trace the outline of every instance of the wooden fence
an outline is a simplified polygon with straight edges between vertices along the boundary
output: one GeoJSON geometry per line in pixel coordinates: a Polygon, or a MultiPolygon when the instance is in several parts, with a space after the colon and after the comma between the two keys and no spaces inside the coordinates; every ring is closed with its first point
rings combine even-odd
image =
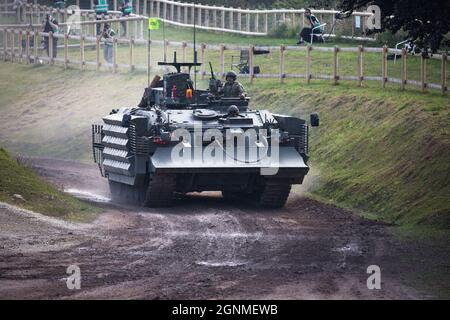
{"type": "MultiPolygon", "coordinates": [[[[307,25],[305,18],[305,9],[282,9],[256,10],[197,4],[192,3],[178,2],[170,0],[150,0],[148,6],[146,0],[141,0],[144,4],[143,11],[144,15],[159,17],[170,24],[186,27],[193,27],[195,21],[197,28],[206,30],[235,33],[245,35],[264,36],[268,34],[270,30],[275,28],[282,23],[288,24],[295,28],[303,27],[307,25]]],[[[373,40],[373,38],[365,37],[365,32],[367,21],[372,15],[370,12],[354,12],[348,21],[341,20],[350,28],[341,28],[343,33],[347,32],[349,34],[340,34],[339,37],[350,38],[355,37],[358,29],[365,40],[373,40]],[[355,24],[357,19],[360,24],[355,24]]],[[[331,26],[335,24],[336,20],[335,15],[340,11],[334,10],[316,9],[312,9],[312,13],[318,17],[321,22],[326,22],[325,33],[329,30],[327,36],[336,36],[336,34],[331,32],[331,26]]],[[[136,5],[139,9],[139,0],[137,0],[136,5]]],[[[343,23],[338,23],[339,27],[343,23]]]]}
{"type": "MultiPolygon", "coordinates": [[[[341,81],[354,81],[360,87],[364,81],[378,81],[383,89],[389,83],[398,84],[403,91],[407,85],[419,87],[423,91],[429,89],[438,89],[444,94],[448,91],[447,82],[448,73],[447,54],[436,54],[428,59],[420,56],[420,79],[409,79],[408,74],[408,63],[409,57],[405,49],[399,50],[385,47],[381,48],[367,47],[338,47],[288,46],[266,47],[200,44],[197,48],[202,65],[198,73],[203,79],[207,74],[205,67],[208,52],[216,60],[214,65],[219,66],[218,76],[223,77],[227,69],[225,62],[225,55],[227,51],[239,52],[243,50],[248,50],[248,74],[241,74],[240,77],[247,77],[251,83],[258,78],[277,78],[282,84],[287,78],[305,79],[307,84],[316,79],[327,79],[333,84],[337,84],[341,81]],[[254,54],[255,50],[268,50],[279,55],[277,73],[254,74],[255,58],[254,54]],[[381,75],[369,75],[364,72],[364,60],[365,54],[378,54],[381,75]],[[351,69],[355,71],[353,75],[341,75],[338,68],[340,54],[351,52],[356,55],[356,59],[351,61],[351,69]],[[388,63],[388,54],[397,54],[401,57],[400,78],[389,76],[388,63]],[[427,81],[429,77],[427,66],[429,60],[440,60],[440,83],[431,83],[427,81]],[[331,63],[327,69],[313,72],[314,60],[314,54],[325,54],[330,58],[331,63]],[[292,55],[291,59],[304,65],[305,73],[286,73],[286,56],[287,52],[292,55]]],[[[57,63],[67,68],[71,66],[75,66],[82,70],[91,65],[98,71],[102,68],[101,48],[102,44],[100,38],[91,36],[47,33],[24,29],[0,28],[1,41],[0,52],[3,60],[21,63],[40,63],[45,62],[53,65],[57,63]],[[63,54],[63,58],[52,58],[52,43],[55,38],[60,39],[63,54]],[[49,37],[49,47],[50,51],[48,57],[40,48],[40,42],[45,37],[49,37]],[[95,58],[91,60],[87,59],[85,53],[88,46],[95,47],[95,58]],[[79,52],[79,59],[69,59],[69,52],[74,46],[79,52]]],[[[113,41],[113,62],[109,69],[114,73],[123,68],[132,71],[137,69],[149,72],[155,71],[156,66],[149,66],[135,62],[135,53],[137,48],[145,52],[148,41],[141,39],[115,37],[113,41]],[[117,51],[119,47],[128,46],[126,61],[119,62],[117,51]]],[[[168,47],[181,49],[182,60],[187,60],[187,48],[193,48],[192,44],[185,42],[164,41],[151,40],[151,53],[158,47],[163,50],[164,56],[168,56],[168,47]]],[[[122,19],[110,19],[112,23],[118,22],[122,19]]],[[[97,23],[86,21],[86,25],[97,23]]],[[[263,70],[268,66],[262,65],[263,70]]]]}
{"type": "MultiPolygon", "coordinates": [[[[184,27],[194,27],[194,21],[198,29],[206,30],[256,36],[265,36],[273,29],[283,23],[299,29],[307,25],[304,9],[282,9],[256,10],[206,5],[165,0],[133,0],[134,14],[146,17],[158,17],[169,24],[184,27]]],[[[350,38],[362,40],[375,40],[366,36],[366,30],[367,20],[371,18],[372,14],[368,12],[353,12],[350,18],[336,21],[335,15],[338,10],[313,9],[312,11],[321,21],[326,23],[325,30],[326,37],[335,37],[350,38]],[[334,30],[330,30],[334,24],[334,30]]],[[[36,0],[34,4],[26,4],[23,9],[17,11],[18,21],[42,21],[45,13],[54,12],[59,22],[65,22],[72,13],[66,9],[55,9],[37,4],[36,0]]],[[[106,18],[120,17],[121,12],[117,11],[118,0],[112,0],[110,4],[110,10],[106,18]]],[[[95,14],[93,9],[93,1],[91,1],[91,8],[82,8],[81,13],[82,19],[95,19],[95,14]]],[[[5,0],[4,8],[11,8],[10,4],[5,0]]],[[[75,3],[79,6],[79,0],[75,3]]]]}

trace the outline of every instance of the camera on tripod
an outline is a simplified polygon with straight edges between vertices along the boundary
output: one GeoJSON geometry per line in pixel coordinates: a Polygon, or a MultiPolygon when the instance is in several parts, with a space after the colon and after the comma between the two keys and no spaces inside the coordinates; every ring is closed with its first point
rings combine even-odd
{"type": "Polygon", "coordinates": [[[335,13],[335,19],[338,20],[342,20],[349,17],[351,14],[351,12],[339,12],[335,13]]]}

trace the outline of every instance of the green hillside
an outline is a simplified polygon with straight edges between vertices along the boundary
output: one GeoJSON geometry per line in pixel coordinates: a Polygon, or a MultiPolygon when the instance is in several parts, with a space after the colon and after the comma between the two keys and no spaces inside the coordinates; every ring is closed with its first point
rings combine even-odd
{"type": "Polygon", "coordinates": [[[0,148],[0,201],[5,202],[27,209],[51,216],[77,221],[87,221],[92,219],[98,210],[85,203],[84,203],[69,195],[59,191],[36,175],[33,171],[21,165],[15,160],[2,148],[0,148]]]}
{"type": "MultiPolygon", "coordinates": [[[[437,92],[423,93],[413,90],[402,92],[394,85],[382,91],[378,82],[366,83],[360,89],[353,83],[342,82],[337,86],[330,85],[327,81],[313,81],[309,86],[302,80],[288,80],[281,86],[278,80],[256,79],[253,85],[243,81],[253,99],[252,106],[307,117],[312,110],[321,115],[321,128],[311,130],[312,136],[310,143],[312,169],[318,177],[308,190],[311,195],[356,210],[372,218],[404,225],[428,225],[448,229],[450,225],[450,138],[450,99],[437,92]]],[[[0,139],[5,147],[12,151],[26,154],[92,161],[90,145],[90,123],[100,123],[101,116],[109,113],[112,108],[134,105],[140,100],[147,77],[139,72],[126,74],[96,73],[88,71],[68,70],[64,72],[61,68],[44,66],[35,67],[0,62],[1,69],[5,71],[0,78],[0,107],[3,116],[0,120],[0,139]]],[[[205,80],[198,86],[206,86],[205,80]]]]}
{"type": "Polygon", "coordinates": [[[298,87],[298,85],[290,84],[276,89],[270,85],[263,84],[251,89],[257,103],[266,106],[274,111],[306,116],[309,112],[316,111],[321,115],[321,128],[312,132],[311,151],[311,163],[320,173],[319,182],[311,189],[311,193],[344,206],[359,210],[373,218],[400,224],[426,224],[446,228],[450,228],[450,124],[449,120],[450,102],[448,98],[437,95],[411,92],[401,92],[395,89],[381,91],[376,88],[360,89],[344,84],[335,87],[324,84],[298,87]]]}

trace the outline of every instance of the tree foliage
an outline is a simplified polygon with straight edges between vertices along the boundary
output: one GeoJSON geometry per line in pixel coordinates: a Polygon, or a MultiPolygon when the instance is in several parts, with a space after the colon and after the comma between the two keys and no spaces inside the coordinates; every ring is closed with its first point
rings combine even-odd
{"type": "Polygon", "coordinates": [[[418,46],[424,49],[430,48],[434,52],[439,48],[444,46],[446,47],[450,46],[449,32],[450,32],[450,0],[346,0],[342,0],[341,9],[344,11],[351,11],[373,5],[379,6],[381,10],[381,31],[388,30],[394,33],[403,30],[407,32],[409,38],[415,41],[418,46]]]}

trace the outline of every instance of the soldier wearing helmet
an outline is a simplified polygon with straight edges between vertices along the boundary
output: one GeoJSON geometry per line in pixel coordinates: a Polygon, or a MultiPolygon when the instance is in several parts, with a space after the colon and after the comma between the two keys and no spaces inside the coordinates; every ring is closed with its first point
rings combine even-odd
{"type": "Polygon", "coordinates": [[[241,98],[245,98],[245,91],[242,85],[237,81],[236,82],[237,77],[236,73],[232,71],[229,71],[226,75],[226,81],[221,90],[222,95],[227,98],[237,97],[241,98]]]}

